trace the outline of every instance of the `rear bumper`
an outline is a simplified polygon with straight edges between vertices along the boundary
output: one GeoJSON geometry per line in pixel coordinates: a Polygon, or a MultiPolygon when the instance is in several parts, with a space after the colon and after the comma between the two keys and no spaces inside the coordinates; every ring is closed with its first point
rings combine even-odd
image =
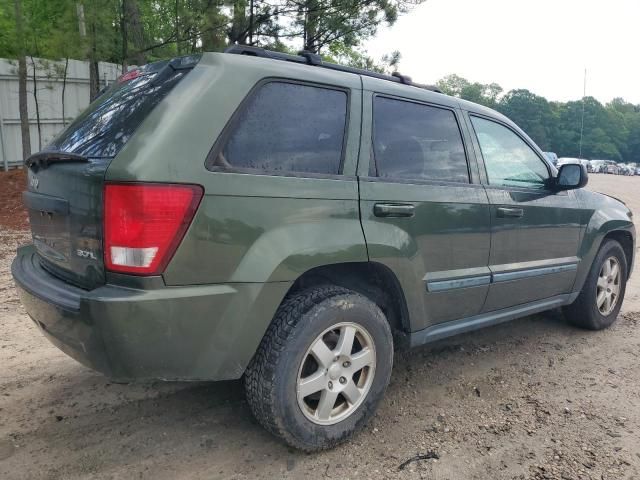
{"type": "Polygon", "coordinates": [[[289,282],[171,287],[143,290],[108,284],[90,291],[75,287],[51,275],[41,267],[33,246],[20,248],[12,264],[12,274],[22,302],[28,314],[47,338],[61,350],[81,363],[119,381],[155,379],[172,380],[225,380],[239,378],[244,372],[281,300],[290,286],[289,282]]]}

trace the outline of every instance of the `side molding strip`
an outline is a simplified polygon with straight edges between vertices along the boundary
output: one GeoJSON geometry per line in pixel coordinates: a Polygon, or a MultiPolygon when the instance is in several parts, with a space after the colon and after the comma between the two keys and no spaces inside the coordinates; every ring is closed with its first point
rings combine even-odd
{"type": "MultiPolygon", "coordinates": [[[[471,276],[459,277],[451,279],[446,279],[428,280],[427,277],[435,274],[427,274],[424,279],[427,291],[432,293],[464,288],[488,285],[492,283],[498,283],[546,275],[555,274],[571,271],[576,271],[578,267],[578,263],[567,263],[563,264],[541,267],[536,267],[525,269],[471,276]]],[[[440,272],[435,273],[440,275],[440,272]]]]}
{"type": "Polygon", "coordinates": [[[494,283],[502,282],[527,278],[544,275],[560,273],[570,271],[577,270],[577,264],[569,264],[538,268],[535,268],[517,271],[500,273],[495,273],[492,275],[494,283]]]}
{"type": "Polygon", "coordinates": [[[486,285],[490,284],[491,280],[491,275],[482,275],[484,276],[462,278],[451,280],[435,281],[427,282],[427,290],[430,292],[435,292],[453,289],[477,286],[486,285]]]}

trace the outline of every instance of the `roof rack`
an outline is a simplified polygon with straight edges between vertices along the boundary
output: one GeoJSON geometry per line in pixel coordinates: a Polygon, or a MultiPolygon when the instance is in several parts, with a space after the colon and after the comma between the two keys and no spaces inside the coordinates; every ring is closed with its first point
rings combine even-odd
{"type": "Polygon", "coordinates": [[[419,84],[412,81],[410,77],[396,72],[391,75],[388,75],[368,70],[345,66],[333,63],[323,61],[319,55],[305,50],[300,51],[298,55],[288,54],[264,49],[259,47],[243,45],[233,45],[225,49],[224,53],[259,57],[304,64],[325,68],[333,70],[361,75],[404,84],[440,93],[443,93],[437,87],[429,85],[419,84]]]}

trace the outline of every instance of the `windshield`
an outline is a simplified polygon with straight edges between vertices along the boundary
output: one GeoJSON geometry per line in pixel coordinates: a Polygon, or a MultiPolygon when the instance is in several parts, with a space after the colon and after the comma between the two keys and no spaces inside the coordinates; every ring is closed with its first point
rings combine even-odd
{"type": "Polygon", "coordinates": [[[77,154],[93,158],[113,158],[131,137],[137,128],[150,113],[181,79],[188,73],[195,63],[188,68],[173,68],[174,60],[154,63],[128,72],[101,95],[65,130],[46,147],[45,151],[59,151],[77,154]]]}

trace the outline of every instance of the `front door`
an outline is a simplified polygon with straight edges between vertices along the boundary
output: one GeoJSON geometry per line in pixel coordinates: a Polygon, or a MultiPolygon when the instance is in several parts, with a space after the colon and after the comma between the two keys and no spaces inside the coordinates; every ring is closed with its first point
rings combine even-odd
{"type": "Polygon", "coordinates": [[[474,140],[484,164],[482,171],[491,208],[491,252],[489,264],[492,274],[492,282],[483,311],[491,311],[571,292],[579,260],[577,256],[581,233],[580,206],[573,191],[556,192],[549,188],[551,173],[549,166],[528,142],[514,128],[485,117],[469,114],[469,121],[476,136],[474,140]]]}
{"type": "Polygon", "coordinates": [[[490,248],[489,205],[485,191],[473,171],[475,163],[469,161],[460,127],[461,113],[455,106],[429,103],[430,96],[425,91],[425,103],[384,94],[385,83],[392,92],[394,84],[364,78],[376,85],[378,93],[365,92],[365,113],[361,157],[370,169],[360,176],[361,217],[370,260],[385,264],[395,273],[404,291],[412,322],[412,330],[419,330],[434,324],[478,314],[484,303],[490,281],[488,262],[490,248]]]}

